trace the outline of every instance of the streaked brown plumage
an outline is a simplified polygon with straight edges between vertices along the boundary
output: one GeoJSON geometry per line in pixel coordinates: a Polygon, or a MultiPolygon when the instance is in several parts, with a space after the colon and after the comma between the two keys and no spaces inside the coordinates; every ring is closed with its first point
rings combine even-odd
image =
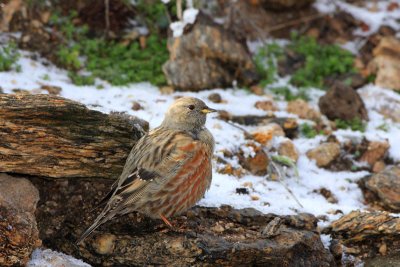
{"type": "Polygon", "coordinates": [[[165,223],[170,224],[166,218],[179,214],[194,206],[202,197],[211,184],[212,172],[211,158],[214,148],[214,140],[210,132],[205,128],[206,114],[215,111],[206,106],[204,102],[196,98],[188,97],[183,97],[174,102],[168,110],[161,125],[142,137],[130,152],[122,173],[118,179],[113,185],[111,191],[105,198],[107,204],[95,221],[83,234],[77,242],[78,244],[99,226],[117,215],[121,215],[136,211],[143,213],[152,218],[163,219],[165,223]]]}

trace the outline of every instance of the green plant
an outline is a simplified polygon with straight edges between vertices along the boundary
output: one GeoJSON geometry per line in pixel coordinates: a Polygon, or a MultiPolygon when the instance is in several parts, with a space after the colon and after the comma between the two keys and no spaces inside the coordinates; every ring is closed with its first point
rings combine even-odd
{"type": "Polygon", "coordinates": [[[354,58],[352,54],[336,45],[321,45],[313,38],[305,36],[300,37],[296,36],[292,36],[292,42],[287,48],[304,57],[304,66],[296,71],[293,75],[290,82],[295,85],[303,87],[311,87],[324,88],[324,79],[328,76],[354,72],[353,62],[354,58]]]}
{"type": "Polygon", "coordinates": [[[49,81],[51,80],[50,76],[47,74],[45,74],[40,77],[40,78],[44,80],[49,81]]]}
{"type": "Polygon", "coordinates": [[[75,84],[82,85],[94,84],[95,76],[107,81],[114,85],[125,85],[129,83],[148,81],[156,85],[162,85],[166,83],[162,68],[163,63],[168,59],[168,55],[166,39],[162,39],[155,35],[150,35],[146,41],[146,48],[141,48],[138,42],[126,45],[113,41],[109,41],[102,38],[88,39],[87,34],[88,30],[86,26],[75,26],[72,21],[76,16],[76,12],[72,12],[68,17],[62,17],[57,14],[53,15],[51,22],[62,33],[65,38],[65,42],[59,46],[56,54],[58,63],[69,70],[69,77],[75,84]],[[91,75],[82,76],[78,73],[82,70],[89,71],[91,75]]]}
{"type": "Polygon", "coordinates": [[[75,72],[70,71],[68,74],[68,76],[74,84],[79,85],[77,86],[94,85],[95,83],[95,77],[92,75],[81,75],[75,72]]]}
{"type": "MultiPolygon", "coordinates": [[[[167,29],[171,20],[170,16],[176,18],[177,11],[176,8],[176,1],[174,0],[167,3],[163,3],[162,1],[157,0],[150,4],[148,0],[138,0],[136,5],[137,11],[138,9],[138,14],[142,14],[144,15],[143,19],[146,24],[151,30],[153,32],[157,32],[158,28],[163,29],[167,29]]],[[[184,11],[185,6],[182,6],[184,11]]],[[[185,1],[182,2],[185,3],[185,1]]]]}
{"type": "Polygon", "coordinates": [[[151,35],[147,40],[146,49],[141,49],[138,43],[133,43],[128,46],[113,42],[107,42],[102,39],[87,40],[82,43],[82,52],[87,58],[87,70],[91,71],[95,76],[108,81],[114,85],[125,85],[129,83],[136,82],[149,81],[156,85],[161,85],[166,83],[164,75],[162,71],[162,65],[168,58],[168,53],[165,39],[159,39],[156,35],[151,35]]]}
{"type": "Polygon", "coordinates": [[[261,86],[264,87],[276,81],[277,75],[277,62],[283,55],[283,48],[276,43],[272,43],[264,46],[265,47],[260,48],[254,57],[255,66],[257,71],[261,78],[260,83],[261,86]]]}
{"type": "Polygon", "coordinates": [[[337,128],[340,129],[351,129],[352,131],[356,131],[365,132],[366,128],[366,123],[357,117],[353,119],[348,121],[347,121],[339,119],[336,119],[335,122],[337,128]]]}
{"type": "Polygon", "coordinates": [[[300,131],[303,136],[307,138],[313,138],[318,135],[318,133],[315,129],[315,128],[310,125],[306,123],[302,123],[300,127],[300,131]]]}
{"type": "Polygon", "coordinates": [[[14,70],[18,72],[21,71],[21,67],[17,62],[20,57],[20,53],[18,52],[16,44],[14,42],[10,41],[5,45],[0,46],[0,71],[9,71],[14,70]]]}
{"type": "Polygon", "coordinates": [[[310,99],[305,88],[300,88],[291,90],[287,87],[286,86],[282,86],[280,87],[275,87],[269,88],[270,91],[277,95],[279,95],[283,97],[286,101],[290,101],[298,99],[302,99],[307,101],[310,100],[310,99]]]}
{"type": "Polygon", "coordinates": [[[79,46],[74,46],[70,47],[66,46],[61,46],[63,47],[59,47],[59,48],[56,55],[57,55],[58,61],[61,65],[70,70],[78,70],[80,69],[84,66],[79,58],[80,56],[80,51],[79,46]]]}
{"type": "Polygon", "coordinates": [[[387,123],[384,123],[380,125],[375,129],[383,130],[381,131],[388,132],[390,128],[390,127],[387,123]]]}

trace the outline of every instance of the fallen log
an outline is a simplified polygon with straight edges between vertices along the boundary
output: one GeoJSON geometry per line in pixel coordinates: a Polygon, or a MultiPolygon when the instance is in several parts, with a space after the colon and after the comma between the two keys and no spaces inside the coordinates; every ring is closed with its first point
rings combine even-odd
{"type": "Polygon", "coordinates": [[[271,214],[264,214],[254,209],[234,209],[228,206],[217,208],[195,207],[183,215],[170,219],[175,229],[171,229],[160,220],[153,220],[138,213],[134,213],[114,219],[101,226],[79,246],[75,245],[76,240],[92,222],[101,209],[93,212],[93,208],[109,189],[113,181],[102,179],[91,180],[75,179],[45,179],[35,178],[31,180],[39,190],[41,198],[38,205],[36,215],[41,238],[45,247],[71,255],[95,266],[203,266],[336,266],[333,257],[323,245],[316,229],[317,220],[313,215],[305,214],[282,216],[271,214]]]}
{"type": "Polygon", "coordinates": [[[16,173],[58,178],[85,177],[116,178],[122,170],[126,158],[131,148],[142,135],[144,129],[148,129],[148,123],[135,117],[115,113],[110,115],[89,109],[80,103],[60,97],[48,95],[27,95],[1,94],[0,99],[0,172],[16,173]]]}
{"type": "Polygon", "coordinates": [[[363,258],[373,258],[379,255],[398,255],[400,244],[400,218],[396,217],[385,211],[353,211],[331,223],[329,227],[325,228],[323,232],[331,235],[333,239],[346,246],[344,250],[347,254],[357,255],[363,258]]]}

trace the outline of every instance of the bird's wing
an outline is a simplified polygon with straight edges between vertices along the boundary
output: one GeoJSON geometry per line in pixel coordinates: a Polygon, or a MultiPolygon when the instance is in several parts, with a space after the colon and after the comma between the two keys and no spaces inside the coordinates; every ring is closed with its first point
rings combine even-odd
{"type": "Polygon", "coordinates": [[[129,155],[121,175],[117,181],[113,186],[112,191],[107,195],[108,201],[105,207],[92,225],[85,232],[77,242],[78,244],[100,225],[109,220],[121,212],[126,213],[126,206],[127,202],[131,204],[141,197],[146,187],[150,184],[158,184],[160,188],[164,183],[168,181],[169,176],[176,174],[181,166],[185,164],[185,159],[191,158],[191,155],[196,152],[190,149],[196,141],[188,134],[161,128],[156,128],[147,135],[143,136],[134,147],[129,155]]]}

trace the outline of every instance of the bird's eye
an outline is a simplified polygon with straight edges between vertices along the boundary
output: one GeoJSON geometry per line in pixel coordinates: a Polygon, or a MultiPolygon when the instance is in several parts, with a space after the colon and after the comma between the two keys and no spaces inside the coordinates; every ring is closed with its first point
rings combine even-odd
{"type": "Polygon", "coordinates": [[[195,108],[195,106],[194,105],[190,105],[187,107],[191,110],[194,110],[195,108]]]}

